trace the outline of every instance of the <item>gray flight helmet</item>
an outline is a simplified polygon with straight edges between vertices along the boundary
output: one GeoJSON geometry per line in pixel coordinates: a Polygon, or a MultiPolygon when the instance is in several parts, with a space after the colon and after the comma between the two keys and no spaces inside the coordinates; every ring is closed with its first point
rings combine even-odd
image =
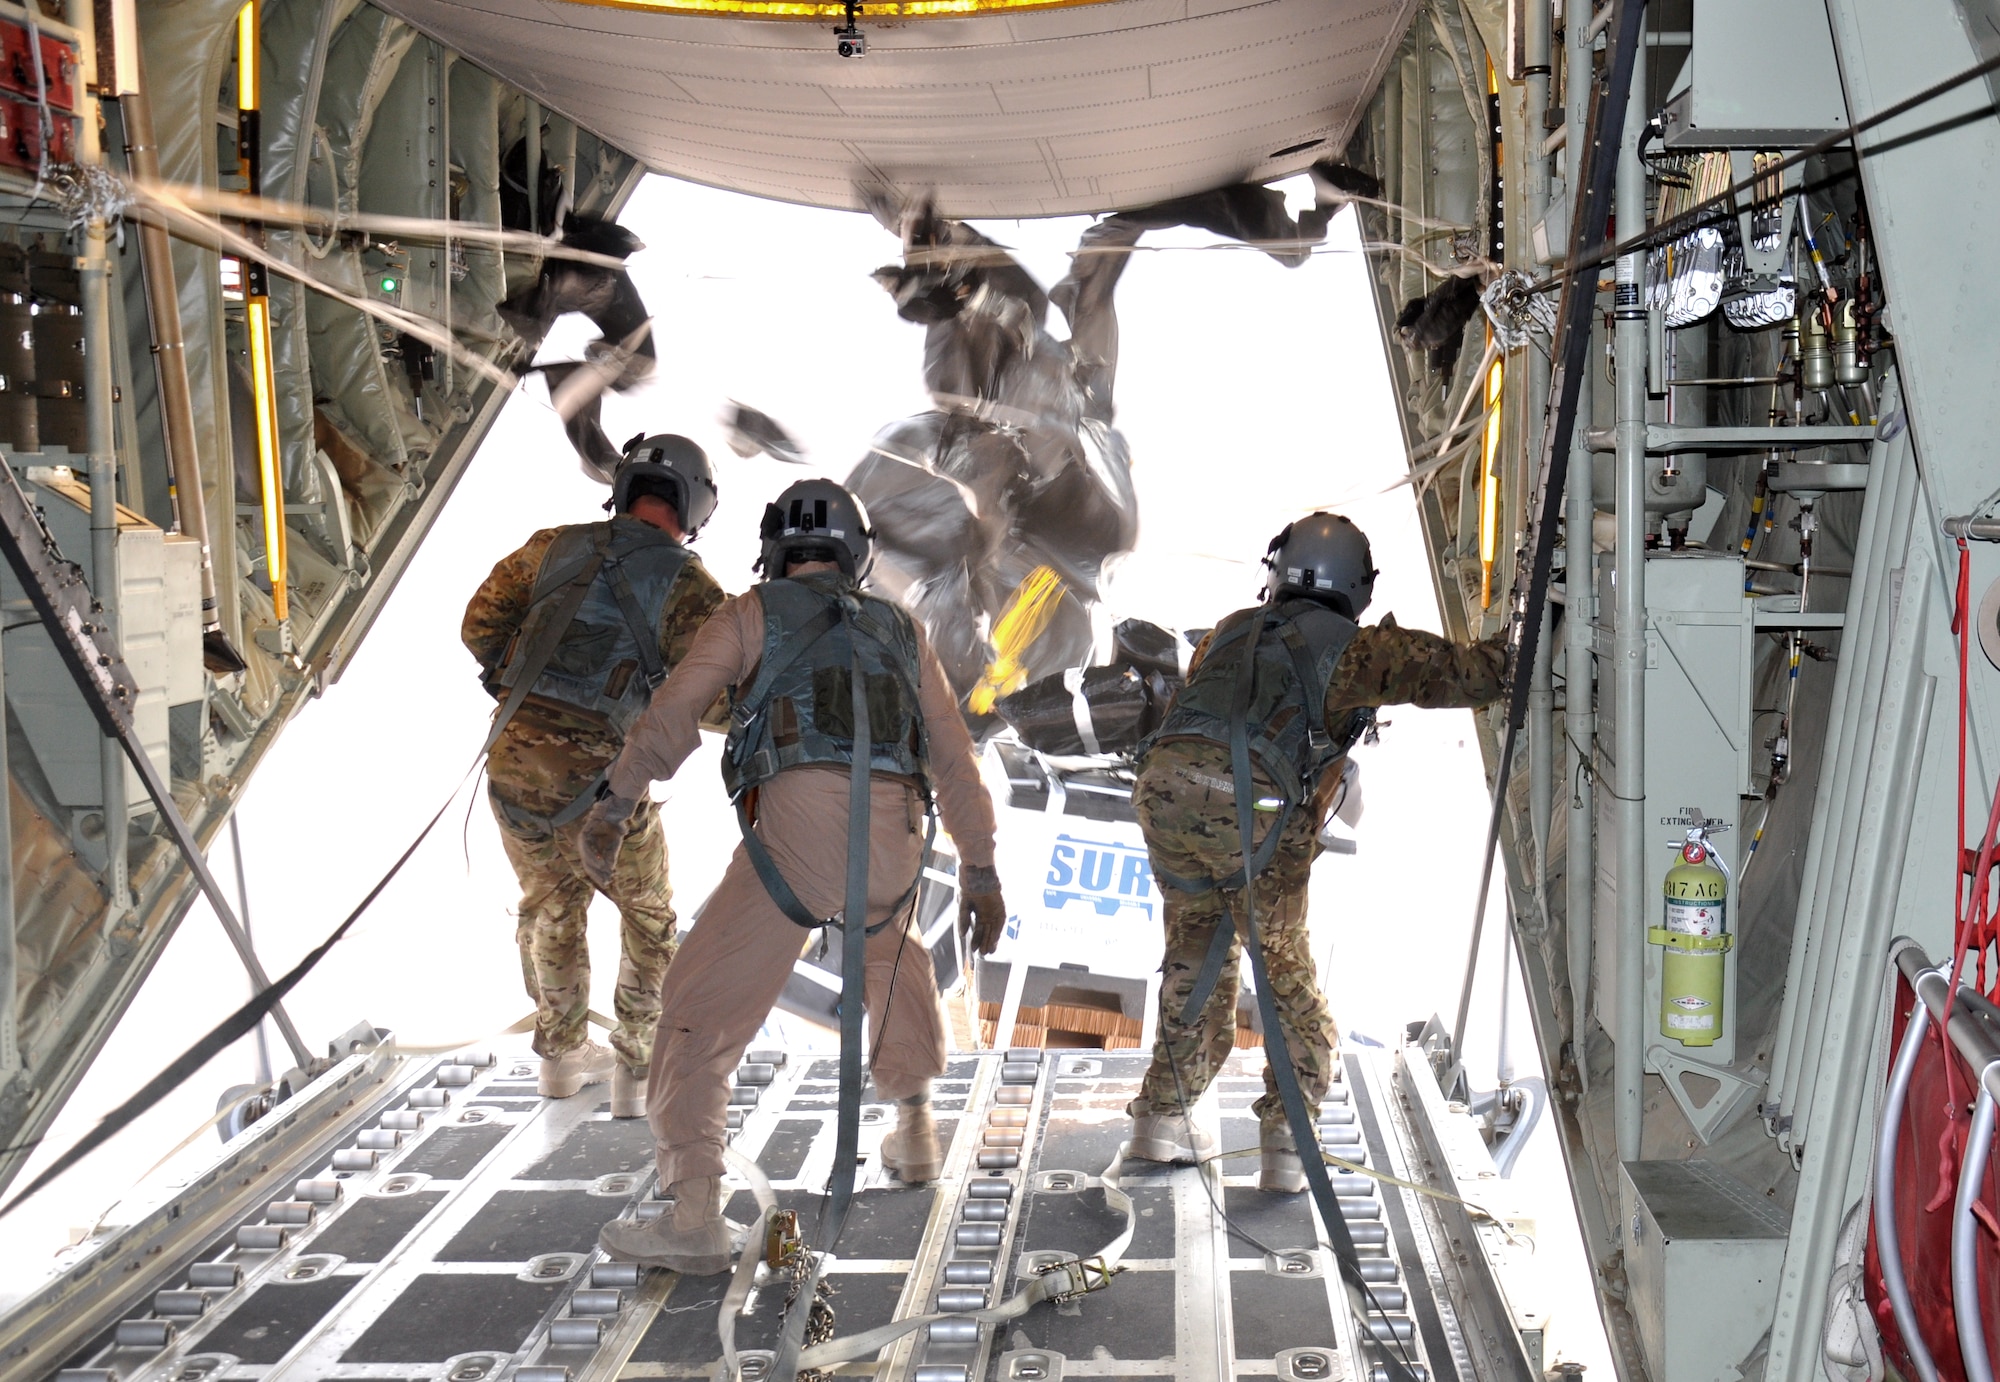
{"type": "Polygon", "coordinates": [[[720,493],[709,460],[700,445],[675,433],[638,436],[627,444],[613,480],[612,511],[626,513],[642,494],[656,494],[674,504],[683,532],[691,540],[714,512],[720,493]]]}
{"type": "Polygon", "coordinates": [[[782,578],[789,560],[832,560],[851,578],[860,580],[868,574],[874,551],[875,533],[862,502],[839,483],[822,479],[808,479],[791,484],[766,508],[760,532],[763,550],[757,567],[770,579],[782,578]]]}
{"type": "Polygon", "coordinates": [[[1271,541],[1264,561],[1269,570],[1266,587],[1268,599],[1307,598],[1322,602],[1350,619],[1356,619],[1371,601],[1376,571],[1367,537],[1353,522],[1337,514],[1318,512],[1290,524],[1271,541]]]}

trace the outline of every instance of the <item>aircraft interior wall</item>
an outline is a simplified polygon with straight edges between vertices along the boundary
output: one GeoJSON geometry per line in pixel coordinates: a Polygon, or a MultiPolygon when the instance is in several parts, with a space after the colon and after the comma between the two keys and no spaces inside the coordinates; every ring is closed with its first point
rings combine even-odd
{"type": "MultiPolygon", "coordinates": [[[[1800,1378],[1816,1367],[1828,1301],[1806,1299],[1859,1239],[1838,1236],[1864,1205],[1888,1036],[1889,937],[1909,934],[1932,956],[1949,953],[1958,691],[1954,617],[1960,552],[1942,526],[1991,489],[1946,451],[1992,390],[1946,360],[1969,323],[1946,312],[1920,256],[1955,235],[1882,200],[1892,172],[1975,215],[1946,168],[1969,167],[1993,136],[1991,111],[1909,116],[1905,134],[1858,161],[1839,128],[1978,59],[1943,5],[1913,24],[1936,48],[1927,62],[1900,36],[1891,56],[1861,55],[1859,35],[1887,43],[1888,8],[1839,4],[1790,8],[1753,36],[1739,11],[1683,3],[1646,6],[1641,37],[1643,223],[1614,223],[1610,243],[1652,228],[1732,182],[1743,219],[1709,235],[1765,246],[1765,277],[1689,311],[1693,238],[1653,247],[1641,282],[1652,317],[1635,353],[1615,340],[1613,259],[1602,256],[1569,473],[1593,498],[1589,541],[1568,521],[1556,555],[1548,673],[1539,673],[1497,828],[1513,923],[1614,1347],[1628,1377],[1665,1367],[1640,1318],[1664,1310],[1655,1282],[1634,1279],[1633,1176],[1668,1162],[1708,1165],[1789,1221],[1770,1330],[1720,1363],[1800,1378]],[[1621,869],[1614,678],[1618,369],[1644,369],[1647,604],[1644,852],[1651,881],[1694,808],[1715,823],[1731,876],[1726,1034],[1711,1048],[1684,1048],[1660,1037],[1658,958],[1647,956],[1637,1142],[1621,1148],[1618,957],[1634,948],[1618,903],[1634,883],[1621,869]],[[1773,44],[1765,99],[1746,98],[1724,53],[1773,44]],[[1792,130],[1703,132],[1733,100],[1792,130]],[[1570,685],[1572,632],[1580,626],[1592,685],[1570,685]],[[1753,184],[1762,162],[1811,144],[1778,179],[1753,184]],[[1859,312],[1859,357],[1834,339],[1859,312]],[[1741,599],[1695,594],[1703,581],[1740,587],[1741,599]],[[1713,447],[1674,442],[1674,428],[1703,429],[1713,447]],[[1706,621],[1748,626],[1704,645],[1706,621]],[[1794,444],[1769,429],[1820,427],[1794,444]],[[1754,295],[1779,286],[1783,310],[1754,295]]],[[[1488,282],[1474,255],[1540,275],[1571,252],[1584,131],[1624,12],[1555,5],[1540,54],[1517,5],[1424,4],[1362,122],[1349,159],[1383,179],[1383,204],[1361,210],[1377,255],[1378,306],[1448,627],[1491,633],[1519,607],[1516,567],[1532,534],[1554,364],[1548,335],[1485,357],[1495,325],[1468,303],[1444,317],[1451,270],[1488,282]],[[1505,372],[1504,396],[1481,398],[1483,368],[1505,372]],[[1480,434],[1485,405],[1498,414],[1498,444],[1480,434]],[[1481,141],[1490,122],[1500,152],[1489,163],[1481,141]]],[[[1972,776],[1964,811],[1984,819],[1992,672],[1973,651],[1966,708],[1972,776]]],[[[1989,546],[1973,541],[1966,556],[1975,601],[1994,570],[1989,546]]],[[[1503,744],[1497,715],[1481,724],[1490,771],[1503,744]]],[[[1642,907],[1656,917],[1659,884],[1648,881],[1642,907]]]]}
{"type": "MultiPolygon", "coordinates": [[[[162,352],[135,221],[111,244],[110,339],[130,347],[104,351],[124,527],[119,546],[126,619],[148,619],[147,552],[167,552],[163,685],[142,680],[141,726],[149,703],[167,699],[148,745],[197,841],[212,840],[265,750],[290,717],[338,675],[479,444],[540,336],[535,324],[503,323],[497,305],[535,284],[544,260],[532,251],[275,219],[265,234],[203,245],[199,207],[179,223],[170,249],[184,350],[162,352]],[[182,358],[194,464],[208,521],[215,604],[204,620],[177,506],[189,502],[160,375],[182,358]],[[279,618],[269,569],[258,431],[260,386],[272,419],[274,471],[282,494],[286,617],[279,618]],[[253,331],[245,294],[268,301],[269,384],[253,380],[253,331]],[[443,333],[428,342],[365,310],[370,303],[440,323],[443,333]]],[[[140,80],[121,102],[104,102],[107,162],[120,177],[135,173],[124,149],[135,98],[148,100],[163,181],[224,196],[256,188],[274,203],[325,206],[347,216],[451,219],[488,232],[528,228],[524,209],[505,206],[503,159],[539,143],[542,229],[555,229],[562,213],[612,218],[642,171],[632,159],[373,6],[284,0],[260,7],[256,112],[240,110],[238,3],[139,7],[140,80]]],[[[10,628],[5,649],[15,924],[14,1022],[21,1058],[0,1093],[0,1184],[14,1176],[191,903],[198,888],[135,773],[119,770],[110,851],[97,761],[116,759],[43,631],[10,628]]],[[[88,550],[86,400],[99,376],[58,369],[44,348],[0,408],[0,441],[55,528],[64,556],[88,550]]],[[[59,213],[25,203],[33,167],[0,171],[0,286],[30,340],[71,332],[79,290],[59,213]]],[[[5,584],[11,623],[32,615],[11,572],[5,584]]],[[[84,66],[93,61],[91,34],[75,35],[84,66]]]]}

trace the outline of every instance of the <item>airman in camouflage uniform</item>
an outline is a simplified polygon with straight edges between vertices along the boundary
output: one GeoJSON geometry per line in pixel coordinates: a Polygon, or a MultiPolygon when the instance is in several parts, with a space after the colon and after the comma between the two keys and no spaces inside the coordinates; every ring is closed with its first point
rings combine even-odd
{"type": "MultiPolygon", "coordinates": [[[[537,1008],[534,1048],[544,1059],[545,1087],[552,1062],[589,1049],[588,1029],[590,966],[585,922],[593,888],[577,857],[580,820],[553,823],[581,797],[592,796],[623,745],[623,735],[602,719],[541,695],[529,695],[506,725],[486,760],[490,800],[522,892],[516,929],[524,986],[537,1008]]],[[[640,1100],[629,1116],[643,1112],[643,1079],[650,1060],[664,974],[676,948],[676,922],[667,875],[667,850],[656,804],[647,800],[631,815],[606,893],[621,915],[621,962],[614,1004],[617,1026],[610,1039],[623,1078],[614,1080],[614,1102],[640,1100]]],[[[460,634],[498,699],[505,697],[495,680],[532,605],[535,588],[551,547],[568,528],[543,529],[495,566],[467,606],[460,634]]],[[[683,658],[697,631],[726,595],[691,552],[668,592],[658,620],[658,651],[668,672],[683,658]]],[[[613,527],[643,520],[621,512],[613,527]]],[[[640,495],[634,509],[645,510],[651,495],[640,495]]],[[[583,1084],[606,1077],[594,1069],[583,1084]]]]}
{"type": "MultiPolygon", "coordinates": [[[[1163,898],[1166,940],[1161,1003],[1153,1061],[1129,1110],[1136,1118],[1135,1152],[1164,1160],[1187,1160],[1213,1146],[1185,1117],[1207,1088],[1234,1047],[1240,942],[1232,939],[1220,977],[1193,1023],[1180,1021],[1224,916],[1243,926],[1242,887],[1189,891],[1169,880],[1226,880],[1242,866],[1230,749],[1207,737],[1171,737],[1171,713],[1162,736],[1143,757],[1133,799],[1163,898]]],[[[1273,854],[1252,882],[1265,961],[1281,1029],[1309,1109],[1315,1111],[1330,1082],[1337,1029],[1320,992],[1307,923],[1307,886],[1321,825],[1343,776],[1344,760],[1337,758],[1320,770],[1298,810],[1282,814],[1279,787],[1262,769],[1254,770],[1253,852],[1283,820],[1273,854]]],[[[1483,706],[1502,695],[1506,658],[1499,638],[1467,647],[1422,631],[1400,629],[1389,619],[1354,631],[1325,685],[1323,720],[1335,745],[1352,743],[1373,707],[1406,703],[1424,707],[1483,706]]],[[[1265,1094],[1253,1104],[1266,1153],[1265,1189],[1303,1189],[1287,1118],[1268,1068],[1265,1094]],[[1292,1171],[1273,1174],[1273,1152],[1287,1153],[1292,1171]]],[[[1194,655],[1191,682],[1208,652],[1213,634],[1194,655]]],[[[1235,663],[1240,641],[1218,654],[1235,663]]]]}
{"type": "MultiPolygon", "coordinates": [[[[573,826],[549,830],[534,819],[554,816],[597,782],[621,749],[623,740],[600,722],[531,696],[514,716],[487,758],[489,793],[506,851],[523,887],[515,935],[521,951],[524,986],[538,1008],[534,1049],[545,1057],[573,1049],[586,1039],[590,967],[584,924],[593,888],[576,860],[573,826]]],[[[624,1062],[642,1070],[649,1062],[662,978],[675,946],[675,923],[657,804],[649,801],[635,812],[607,894],[621,914],[621,966],[614,1008],[619,1025],[610,1042],[624,1062]]],[[[541,562],[560,529],[544,529],[497,565],[468,604],[461,631],[464,643],[490,675],[525,617],[541,562]]],[[[718,583],[692,558],[661,621],[660,651],[669,669],[683,657],[698,628],[726,597],[718,583]]]]}

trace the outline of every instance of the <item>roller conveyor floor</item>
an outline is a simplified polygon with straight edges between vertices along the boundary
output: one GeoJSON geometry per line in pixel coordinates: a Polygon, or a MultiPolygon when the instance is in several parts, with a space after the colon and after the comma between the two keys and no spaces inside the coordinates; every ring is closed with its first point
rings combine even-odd
{"type": "MultiPolygon", "coordinates": [[[[174,1248],[171,1204],[158,1214],[170,1245],[148,1253],[111,1235],[102,1251],[152,1259],[144,1289],[72,1269],[91,1288],[31,1298],[0,1324],[0,1342],[30,1309],[98,1310],[87,1339],[29,1375],[75,1382],[225,1382],[283,1378],[383,1382],[581,1382],[585,1379],[724,1378],[717,1319],[728,1277],[686,1278],[610,1262],[595,1250],[598,1228],[611,1217],[660,1213],[645,1122],[609,1119],[601,1089],[561,1102],[536,1098],[531,1056],[385,1060],[380,1054],[308,1155],[293,1167],[260,1165],[277,1191],[174,1248]]],[[[1389,1382],[1381,1351],[1392,1350],[1419,1382],[1512,1374],[1490,1335],[1464,1317],[1466,1244],[1432,1199],[1348,1170],[1334,1176],[1372,1294],[1365,1318],[1351,1309],[1307,1197],[1257,1191],[1256,1124],[1248,1106],[1262,1091],[1261,1052],[1233,1056],[1211,1095],[1225,1151],[1250,1150],[1202,1169],[1129,1164],[1121,1180],[1134,1205],[1136,1235],[1108,1287],[998,1325],[943,1319],[838,1372],[913,1382],[1051,1382],[1058,1378],[1389,1382]]],[[[996,1305],[1052,1257],[1097,1255],[1124,1225],[1095,1179],[1116,1154],[1145,1057],[1085,1050],[955,1055],[933,1098],[947,1164],[937,1185],[905,1187],[884,1175],[877,1150],[895,1115],[866,1091],[856,1199],[829,1275],[837,1336],[910,1315],[996,1305]]],[[[827,1056],[754,1050],[739,1069],[731,1114],[734,1148],[757,1161],[784,1207],[798,1210],[808,1241],[833,1155],[837,1064],[827,1056]]],[[[1423,1180],[1441,1159],[1409,1125],[1414,1108],[1393,1054],[1350,1051],[1320,1122],[1327,1153],[1399,1178],[1423,1180]]],[[[741,1379],[768,1379],[784,1298],[783,1281],[759,1284],[735,1326],[741,1379]]],[[[748,1187],[733,1195],[731,1218],[757,1217],[748,1187]]]]}

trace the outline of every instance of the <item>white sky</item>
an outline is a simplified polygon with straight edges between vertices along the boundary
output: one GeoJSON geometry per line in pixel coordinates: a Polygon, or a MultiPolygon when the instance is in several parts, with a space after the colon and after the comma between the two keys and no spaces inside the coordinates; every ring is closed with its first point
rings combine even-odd
{"type": "MultiPolygon", "coordinates": [[[[1116,397],[1140,498],[1142,539],[1107,592],[1113,613],[1200,628],[1258,595],[1264,544],[1285,521],[1319,506],[1338,506],[1370,533],[1381,574],[1369,616],[1437,630],[1437,606],[1407,488],[1383,493],[1406,468],[1377,326],[1351,217],[1338,218],[1327,250],[1296,271],[1194,231],[1151,234],[1119,286],[1122,349],[1116,397]]],[[[804,472],[844,477],[880,426],[929,406],[920,381],[923,329],[901,321],[867,272],[896,256],[896,241],[864,216],[785,206],[654,177],[642,185],[623,218],[651,246],[630,267],[655,317],[661,368],[643,393],[606,399],[607,431],[616,443],[641,430],[692,434],[717,462],[723,499],[697,549],[727,590],[747,587],[762,504],[804,472]],[[809,470],[728,454],[715,419],[731,397],[771,412],[810,450],[809,470]]],[[[597,519],[605,490],[582,476],[538,382],[514,396],[341,681],[303,712],[258,770],[239,806],[253,923],[267,970],[280,974],[340,921],[465,776],[492,711],[456,634],[465,602],[493,564],[539,527],[597,519]]],[[[1342,1028],[1392,1043],[1405,1022],[1452,1010],[1463,965],[1487,805],[1469,712],[1387,710],[1380,745],[1360,750],[1367,791],[1358,855],[1325,857],[1314,875],[1312,922],[1329,1002],[1342,1028]]],[[[289,1010],[314,1047],[365,1017],[415,1043],[481,1040],[528,1012],[513,941],[514,882],[485,802],[462,793],[437,831],[355,931],[292,996],[289,1010]]],[[[248,994],[239,969],[205,903],[195,906],[19,1185],[248,994]]],[[[254,1078],[256,1048],[247,1038],[8,1221],[0,1302],[32,1284],[73,1226],[88,1225],[214,1109],[221,1089],[254,1078]]],[[[1556,1353],[1608,1371],[1552,1132],[1544,1120],[1514,1182],[1537,1209],[1556,1353]]],[[[684,922],[719,877],[735,838],[709,746],[662,785],[674,888],[684,922]]],[[[981,223],[1050,286],[1086,221],[981,223]]],[[[1474,1069],[1492,1084],[1500,926],[1492,925],[1473,1017],[1474,1069]]],[[[600,898],[593,1006],[608,1013],[616,963],[616,926],[600,898]]],[[[1519,995],[1513,1052],[1520,1074],[1537,1073],[1519,995]]],[[[588,330],[572,321],[547,353],[573,356],[588,330]]],[[[226,842],[214,862],[229,879],[226,842]]]]}

